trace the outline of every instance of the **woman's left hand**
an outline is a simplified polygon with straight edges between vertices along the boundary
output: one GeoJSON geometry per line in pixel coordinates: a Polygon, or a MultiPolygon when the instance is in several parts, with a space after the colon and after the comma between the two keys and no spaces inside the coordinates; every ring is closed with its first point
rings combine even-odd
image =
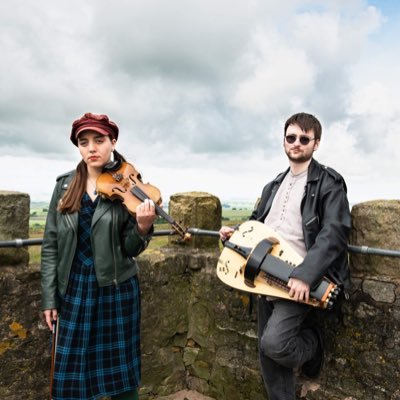
{"type": "Polygon", "coordinates": [[[136,216],[137,226],[139,234],[144,235],[148,234],[154,222],[158,218],[155,209],[155,205],[152,199],[145,199],[143,203],[139,204],[136,209],[136,216]]]}

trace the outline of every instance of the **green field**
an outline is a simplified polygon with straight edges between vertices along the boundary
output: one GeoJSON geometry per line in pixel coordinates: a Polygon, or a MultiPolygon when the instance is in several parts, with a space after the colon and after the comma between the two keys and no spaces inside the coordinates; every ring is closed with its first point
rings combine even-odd
{"type": "Polygon", "coordinates": [[[232,224],[236,224],[247,220],[251,214],[252,210],[253,209],[224,209],[222,213],[222,220],[223,224],[227,224],[228,225],[232,224]]]}
{"type": "MultiPolygon", "coordinates": [[[[233,202],[224,202],[222,205],[222,223],[228,225],[240,223],[248,219],[253,209],[253,203],[249,202],[239,202],[235,201],[233,202]]],[[[29,221],[30,233],[38,234],[43,233],[43,231],[47,214],[48,204],[44,202],[32,202],[30,210],[30,219],[29,221]]],[[[158,223],[156,229],[169,229],[167,228],[161,228],[158,223]]]]}
{"type": "Polygon", "coordinates": [[[33,202],[31,203],[30,212],[29,226],[31,234],[32,233],[39,232],[43,231],[47,214],[48,206],[48,204],[44,202],[33,202]]]}
{"type": "MultiPolygon", "coordinates": [[[[253,203],[247,202],[236,202],[224,202],[222,205],[222,218],[221,225],[225,225],[232,226],[240,224],[248,219],[253,209],[253,203]]],[[[43,237],[44,228],[47,214],[48,204],[44,202],[31,202],[29,226],[29,238],[38,238],[43,237]]],[[[40,262],[40,254],[41,246],[29,246],[30,262],[35,264],[40,262]]],[[[154,237],[150,244],[150,248],[156,248],[166,246],[168,243],[168,237],[166,236],[154,237]]],[[[155,230],[167,230],[171,229],[169,224],[160,222],[155,225],[155,230]]]]}

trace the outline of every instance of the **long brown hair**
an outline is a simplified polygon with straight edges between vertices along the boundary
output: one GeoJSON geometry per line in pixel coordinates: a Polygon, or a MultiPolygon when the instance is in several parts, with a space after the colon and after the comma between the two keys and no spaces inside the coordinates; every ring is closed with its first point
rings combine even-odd
{"type": "MultiPolygon", "coordinates": [[[[88,177],[87,166],[85,162],[82,159],[78,164],[76,168],[76,173],[73,178],[67,190],[64,195],[60,200],[58,206],[58,210],[62,213],[66,213],[71,214],[78,211],[80,209],[81,201],[86,189],[87,177],[88,177]]],[[[126,160],[121,154],[114,150],[114,160],[120,160],[125,162],[126,160]]]]}

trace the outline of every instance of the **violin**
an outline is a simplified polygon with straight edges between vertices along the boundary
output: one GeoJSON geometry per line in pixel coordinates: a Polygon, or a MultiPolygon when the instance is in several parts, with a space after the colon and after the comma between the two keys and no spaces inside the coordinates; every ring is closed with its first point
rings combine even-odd
{"type": "Polygon", "coordinates": [[[136,207],[146,199],[150,199],[154,201],[156,214],[164,218],[181,237],[183,240],[190,240],[190,234],[183,228],[169,215],[161,207],[162,200],[160,190],[152,185],[143,183],[140,173],[136,170],[132,164],[118,160],[107,164],[103,169],[103,171],[96,181],[96,192],[101,195],[112,200],[120,199],[132,216],[136,216],[136,207]]]}

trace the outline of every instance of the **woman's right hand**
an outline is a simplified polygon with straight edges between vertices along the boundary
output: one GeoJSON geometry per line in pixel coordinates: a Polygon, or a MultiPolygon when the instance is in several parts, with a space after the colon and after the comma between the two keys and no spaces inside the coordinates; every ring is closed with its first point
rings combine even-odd
{"type": "Polygon", "coordinates": [[[222,226],[220,230],[219,229],[219,233],[221,241],[224,241],[230,238],[231,235],[233,234],[234,230],[233,228],[226,226],[222,226]]]}
{"type": "Polygon", "coordinates": [[[56,321],[58,317],[57,309],[51,309],[47,310],[44,310],[43,313],[44,318],[50,330],[53,330],[53,321],[56,321]]]}
{"type": "Polygon", "coordinates": [[[147,235],[153,225],[153,224],[158,217],[155,210],[155,205],[153,200],[149,199],[145,199],[143,203],[139,204],[136,208],[136,214],[137,228],[140,235],[147,235]]]}

